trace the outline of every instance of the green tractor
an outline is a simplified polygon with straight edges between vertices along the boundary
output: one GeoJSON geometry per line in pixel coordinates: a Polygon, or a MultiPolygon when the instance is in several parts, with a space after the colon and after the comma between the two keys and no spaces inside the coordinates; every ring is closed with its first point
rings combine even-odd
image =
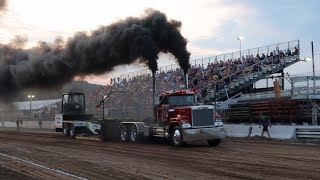
{"type": "Polygon", "coordinates": [[[55,123],[56,131],[62,131],[65,136],[69,136],[74,137],[78,134],[84,133],[91,134],[96,134],[96,128],[101,128],[91,123],[94,121],[92,114],[86,114],[86,106],[85,97],[84,93],[74,92],[70,92],[72,93],[67,93],[63,94],[62,99],[62,114],[57,114],[55,123]]]}
{"type": "Polygon", "coordinates": [[[100,119],[100,120],[93,117],[93,114],[86,114],[86,107],[85,94],[80,92],[72,92],[63,94],[62,99],[62,114],[56,114],[55,121],[55,126],[57,133],[62,131],[65,136],[76,137],[77,135],[81,135],[80,139],[86,139],[86,137],[99,137],[100,141],[105,141],[107,138],[115,140],[118,139],[119,134],[119,128],[120,122],[117,120],[104,119],[104,118],[100,119]]]}

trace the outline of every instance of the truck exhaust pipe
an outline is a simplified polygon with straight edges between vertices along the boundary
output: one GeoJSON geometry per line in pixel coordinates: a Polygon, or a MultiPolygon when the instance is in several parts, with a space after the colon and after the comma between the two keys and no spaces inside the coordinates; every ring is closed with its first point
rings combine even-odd
{"type": "Polygon", "coordinates": [[[188,90],[188,73],[185,73],[185,89],[188,90]]]}
{"type": "Polygon", "coordinates": [[[157,122],[156,106],[155,102],[156,96],[156,91],[155,93],[156,87],[155,77],[156,73],[154,72],[152,72],[152,76],[153,90],[152,88],[153,94],[153,98],[152,96],[153,100],[153,113],[155,122],[157,122]]]}

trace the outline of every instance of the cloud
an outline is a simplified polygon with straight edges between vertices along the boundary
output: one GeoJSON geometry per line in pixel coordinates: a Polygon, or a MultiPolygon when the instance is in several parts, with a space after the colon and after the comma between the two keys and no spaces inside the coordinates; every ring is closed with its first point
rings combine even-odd
{"type": "Polygon", "coordinates": [[[241,23],[246,17],[251,15],[253,11],[250,7],[242,4],[232,3],[224,3],[224,1],[216,0],[202,0],[198,1],[185,1],[182,7],[177,12],[177,8],[182,1],[175,1],[172,3],[177,3],[163,9],[167,9],[167,14],[173,17],[178,18],[183,22],[182,32],[190,41],[209,38],[218,37],[219,30],[223,24],[227,21],[233,21],[237,23],[241,23]]]}
{"type": "Polygon", "coordinates": [[[105,25],[124,18],[128,16],[135,16],[143,13],[144,9],[149,8],[159,9],[167,14],[170,19],[176,19],[181,20],[183,24],[182,29],[182,34],[190,41],[200,39],[204,39],[215,36],[225,21],[232,20],[240,23],[242,19],[248,16],[252,13],[252,9],[244,5],[235,3],[225,3],[221,0],[201,0],[197,1],[169,0],[156,1],[142,0],[138,1],[124,0],[119,0],[114,2],[95,0],[82,0],[84,1],[70,0],[66,1],[62,0],[51,1],[37,0],[20,1],[12,0],[7,8],[11,16],[6,18],[1,27],[7,32],[6,36],[2,36],[1,40],[7,39],[7,43],[14,35],[22,33],[27,35],[31,43],[42,40],[43,36],[48,36],[44,39],[53,39],[52,35],[58,35],[51,32],[59,32],[61,36],[66,37],[65,33],[69,35],[77,31],[96,29],[95,28],[100,25],[105,25]],[[33,33],[34,30],[38,33],[33,33]]]}
{"type": "Polygon", "coordinates": [[[238,49],[222,49],[206,48],[200,47],[195,45],[191,43],[189,43],[188,46],[188,50],[192,52],[193,52],[192,57],[195,58],[211,56],[217,55],[221,55],[227,52],[231,52],[238,51],[238,49]]]}

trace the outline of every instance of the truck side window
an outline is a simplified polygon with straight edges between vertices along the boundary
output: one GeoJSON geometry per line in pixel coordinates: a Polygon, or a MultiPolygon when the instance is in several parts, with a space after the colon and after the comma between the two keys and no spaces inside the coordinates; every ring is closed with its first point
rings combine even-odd
{"type": "Polygon", "coordinates": [[[160,105],[159,103],[160,106],[164,104],[168,104],[168,96],[162,96],[164,97],[160,97],[160,105]]]}

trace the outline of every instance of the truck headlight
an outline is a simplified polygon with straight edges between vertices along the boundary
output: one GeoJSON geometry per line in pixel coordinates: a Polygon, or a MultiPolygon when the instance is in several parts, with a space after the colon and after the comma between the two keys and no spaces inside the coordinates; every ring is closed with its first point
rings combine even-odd
{"type": "Polygon", "coordinates": [[[182,128],[191,128],[191,126],[190,121],[186,120],[181,120],[182,128]]]}
{"type": "Polygon", "coordinates": [[[223,126],[223,123],[221,119],[215,119],[215,123],[214,121],[215,126],[223,126]]]}

